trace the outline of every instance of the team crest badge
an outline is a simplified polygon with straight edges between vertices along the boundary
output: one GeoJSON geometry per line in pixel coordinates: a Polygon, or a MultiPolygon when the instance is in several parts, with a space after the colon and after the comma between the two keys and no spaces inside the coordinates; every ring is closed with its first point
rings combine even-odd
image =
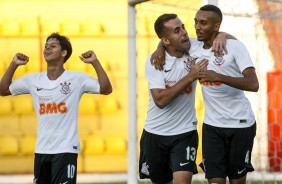
{"type": "Polygon", "coordinates": [[[217,56],[215,56],[215,60],[212,62],[217,66],[221,66],[225,61],[223,57],[225,55],[222,53],[217,56]]]}
{"type": "Polygon", "coordinates": [[[190,56],[186,58],[188,59],[183,61],[185,64],[185,69],[189,72],[190,71],[192,62],[194,58],[190,56]]]}
{"type": "Polygon", "coordinates": [[[66,82],[60,83],[60,84],[62,87],[60,91],[64,94],[69,94],[71,92],[70,85],[72,83],[68,82],[64,81],[66,82]]]}

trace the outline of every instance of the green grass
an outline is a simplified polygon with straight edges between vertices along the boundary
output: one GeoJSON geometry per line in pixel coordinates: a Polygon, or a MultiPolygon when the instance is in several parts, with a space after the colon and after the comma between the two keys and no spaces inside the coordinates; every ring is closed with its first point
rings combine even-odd
{"type": "MultiPolygon", "coordinates": [[[[257,179],[255,180],[247,180],[246,184],[282,184],[282,180],[263,180],[265,181],[257,179]]],[[[125,182],[97,182],[83,183],[79,183],[79,182],[76,184],[127,184],[126,180],[125,182]]],[[[194,180],[193,179],[192,184],[208,184],[207,180],[194,180]]],[[[152,183],[148,180],[141,180],[140,179],[139,184],[150,184],[152,183]]],[[[0,180],[0,184],[12,184],[10,183],[2,183],[0,180]]],[[[33,184],[31,183],[24,183],[27,184],[33,184]]],[[[227,183],[229,183],[228,180],[227,183]]]]}
{"type": "MultiPolygon", "coordinates": [[[[250,180],[245,184],[282,184],[282,181],[264,181],[254,180],[250,181],[250,180]]],[[[127,184],[127,182],[113,182],[111,183],[86,183],[89,184],[127,184]]],[[[207,181],[201,180],[202,181],[198,180],[195,180],[191,183],[194,184],[208,184],[207,181]]],[[[145,182],[141,182],[138,184],[151,184],[151,182],[146,181],[145,182]]],[[[84,182],[83,184],[85,184],[84,182]]]]}
{"type": "MultiPolygon", "coordinates": [[[[282,181],[281,180],[277,181],[279,180],[273,181],[267,180],[263,181],[257,180],[249,180],[245,183],[248,184],[282,184],[282,181]]],[[[97,183],[76,183],[79,184],[127,184],[127,182],[101,182],[103,183],[99,182],[95,182],[97,183]]],[[[205,180],[194,180],[193,179],[192,184],[207,184],[209,183],[205,180]]],[[[139,184],[151,184],[151,182],[147,180],[143,181],[140,181],[139,184]]],[[[10,183],[4,183],[7,184],[12,184],[10,183]]],[[[4,184],[3,182],[2,184],[4,184]]],[[[30,184],[32,184],[31,182],[30,184]]]]}

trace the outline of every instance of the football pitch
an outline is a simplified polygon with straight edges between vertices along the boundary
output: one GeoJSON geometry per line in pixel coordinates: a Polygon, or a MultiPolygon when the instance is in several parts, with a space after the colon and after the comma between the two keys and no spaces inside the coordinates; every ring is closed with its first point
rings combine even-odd
{"type": "MultiPolygon", "coordinates": [[[[248,180],[246,184],[282,184],[282,180],[280,181],[269,181],[253,180],[254,181],[248,180]]],[[[114,182],[112,183],[87,183],[88,184],[127,184],[127,182],[120,182],[114,183],[114,182]]],[[[192,184],[208,184],[208,182],[206,181],[192,181],[192,184]]],[[[151,182],[147,181],[143,182],[139,182],[139,184],[151,184],[151,182]]],[[[81,183],[81,184],[85,184],[85,183],[81,183]]]]}
{"type": "MultiPolygon", "coordinates": [[[[282,184],[282,181],[265,181],[261,180],[263,181],[255,180],[249,180],[245,183],[248,184],[282,184]]],[[[79,183],[79,182],[76,184],[127,184],[127,182],[100,182],[84,183],[79,183]]],[[[192,181],[192,184],[208,184],[208,182],[203,180],[199,181],[201,180],[196,180],[192,181]]],[[[139,184],[151,184],[151,182],[147,181],[140,181],[139,184]]],[[[13,183],[1,183],[4,184],[15,184],[13,183]]],[[[24,184],[33,184],[31,183],[21,183],[24,184]]]]}
{"type": "MultiPolygon", "coordinates": [[[[254,180],[250,181],[247,181],[246,184],[282,184],[282,181],[265,181],[254,180]]],[[[80,184],[127,184],[127,182],[113,182],[111,183],[77,183],[80,184]]],[[[192,184],[208,184],[208,182],[206,181],[192,181],[192,184]]],[[[139,184],[151,184],[151,182],[147,181],[143,182],[139,182],[139,184]]]]}
{"type": "MultiPolygon", "coordinates": [[[[77,184],[127,184],[127,174],[125,173],[118,173],[116,174],[79,174],[77,180],[77,184]]],[[[282,184],[282,173],[267,173],[253,172],[248,174],[247,180],[246,184],[282,184]]],[[[0,175],[0,184],[32,184],[33,175],[32,174],[29,174],[25,175],[0,175]]],[[[199,173],[200,174],[194,175],[192,180],[192,184],[208,184],[208,183],[203,174],[199,173]]],[[[138,184],[151,184],[150,180],[146,179],[147,180],[137,180],[138,184]]],[[[228,180],[227,183],[229,183],[228,180]]]]}

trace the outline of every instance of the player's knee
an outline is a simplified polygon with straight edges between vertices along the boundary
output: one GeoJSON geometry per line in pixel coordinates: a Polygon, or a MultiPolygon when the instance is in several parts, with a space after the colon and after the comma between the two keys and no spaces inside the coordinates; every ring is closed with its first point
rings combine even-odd
{"type": "Polygon", "coordinates": [[[213,179],[208,179],[208,183],[211,184],[226,184],[226,178],[211,178],[213,179]]]}

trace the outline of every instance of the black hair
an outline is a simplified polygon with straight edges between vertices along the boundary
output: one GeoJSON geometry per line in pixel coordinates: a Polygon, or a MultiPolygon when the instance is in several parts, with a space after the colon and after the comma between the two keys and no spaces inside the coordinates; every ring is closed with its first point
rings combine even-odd
{"type": "Polygon", "coordinates": [[[60,33],[54,32],[56,33],[53,33],[47,37],[46,42],[50,39],[54,38],[58,40],[62,48],[62,50],[66,50],[67,51],[67,55],[65,56],[64,61],[65,62],[69,59],[72,53],[72,46],[68,37],[58,34],[60,33]]]}
{"type": "Polygon", "coordinates": [[[221,11],[218,7],[214,5],[208,4],[209,5],[205,5],[200,8],[201,11],[210,11],[214,13],[218,16],[220,24],[222,22],[223,16],[221,11]]]}
{"type": "Polygon", "coordinates": [[[165,33],[164,28],[165,28],[164,24],[169,21],[173,19],[177,18],[177,15],[172,13],[170,14],[164,14],[158,17],[156,21],[155,20],[154,28],[157,35],[160,39],[165,36],[165,33]]]}

